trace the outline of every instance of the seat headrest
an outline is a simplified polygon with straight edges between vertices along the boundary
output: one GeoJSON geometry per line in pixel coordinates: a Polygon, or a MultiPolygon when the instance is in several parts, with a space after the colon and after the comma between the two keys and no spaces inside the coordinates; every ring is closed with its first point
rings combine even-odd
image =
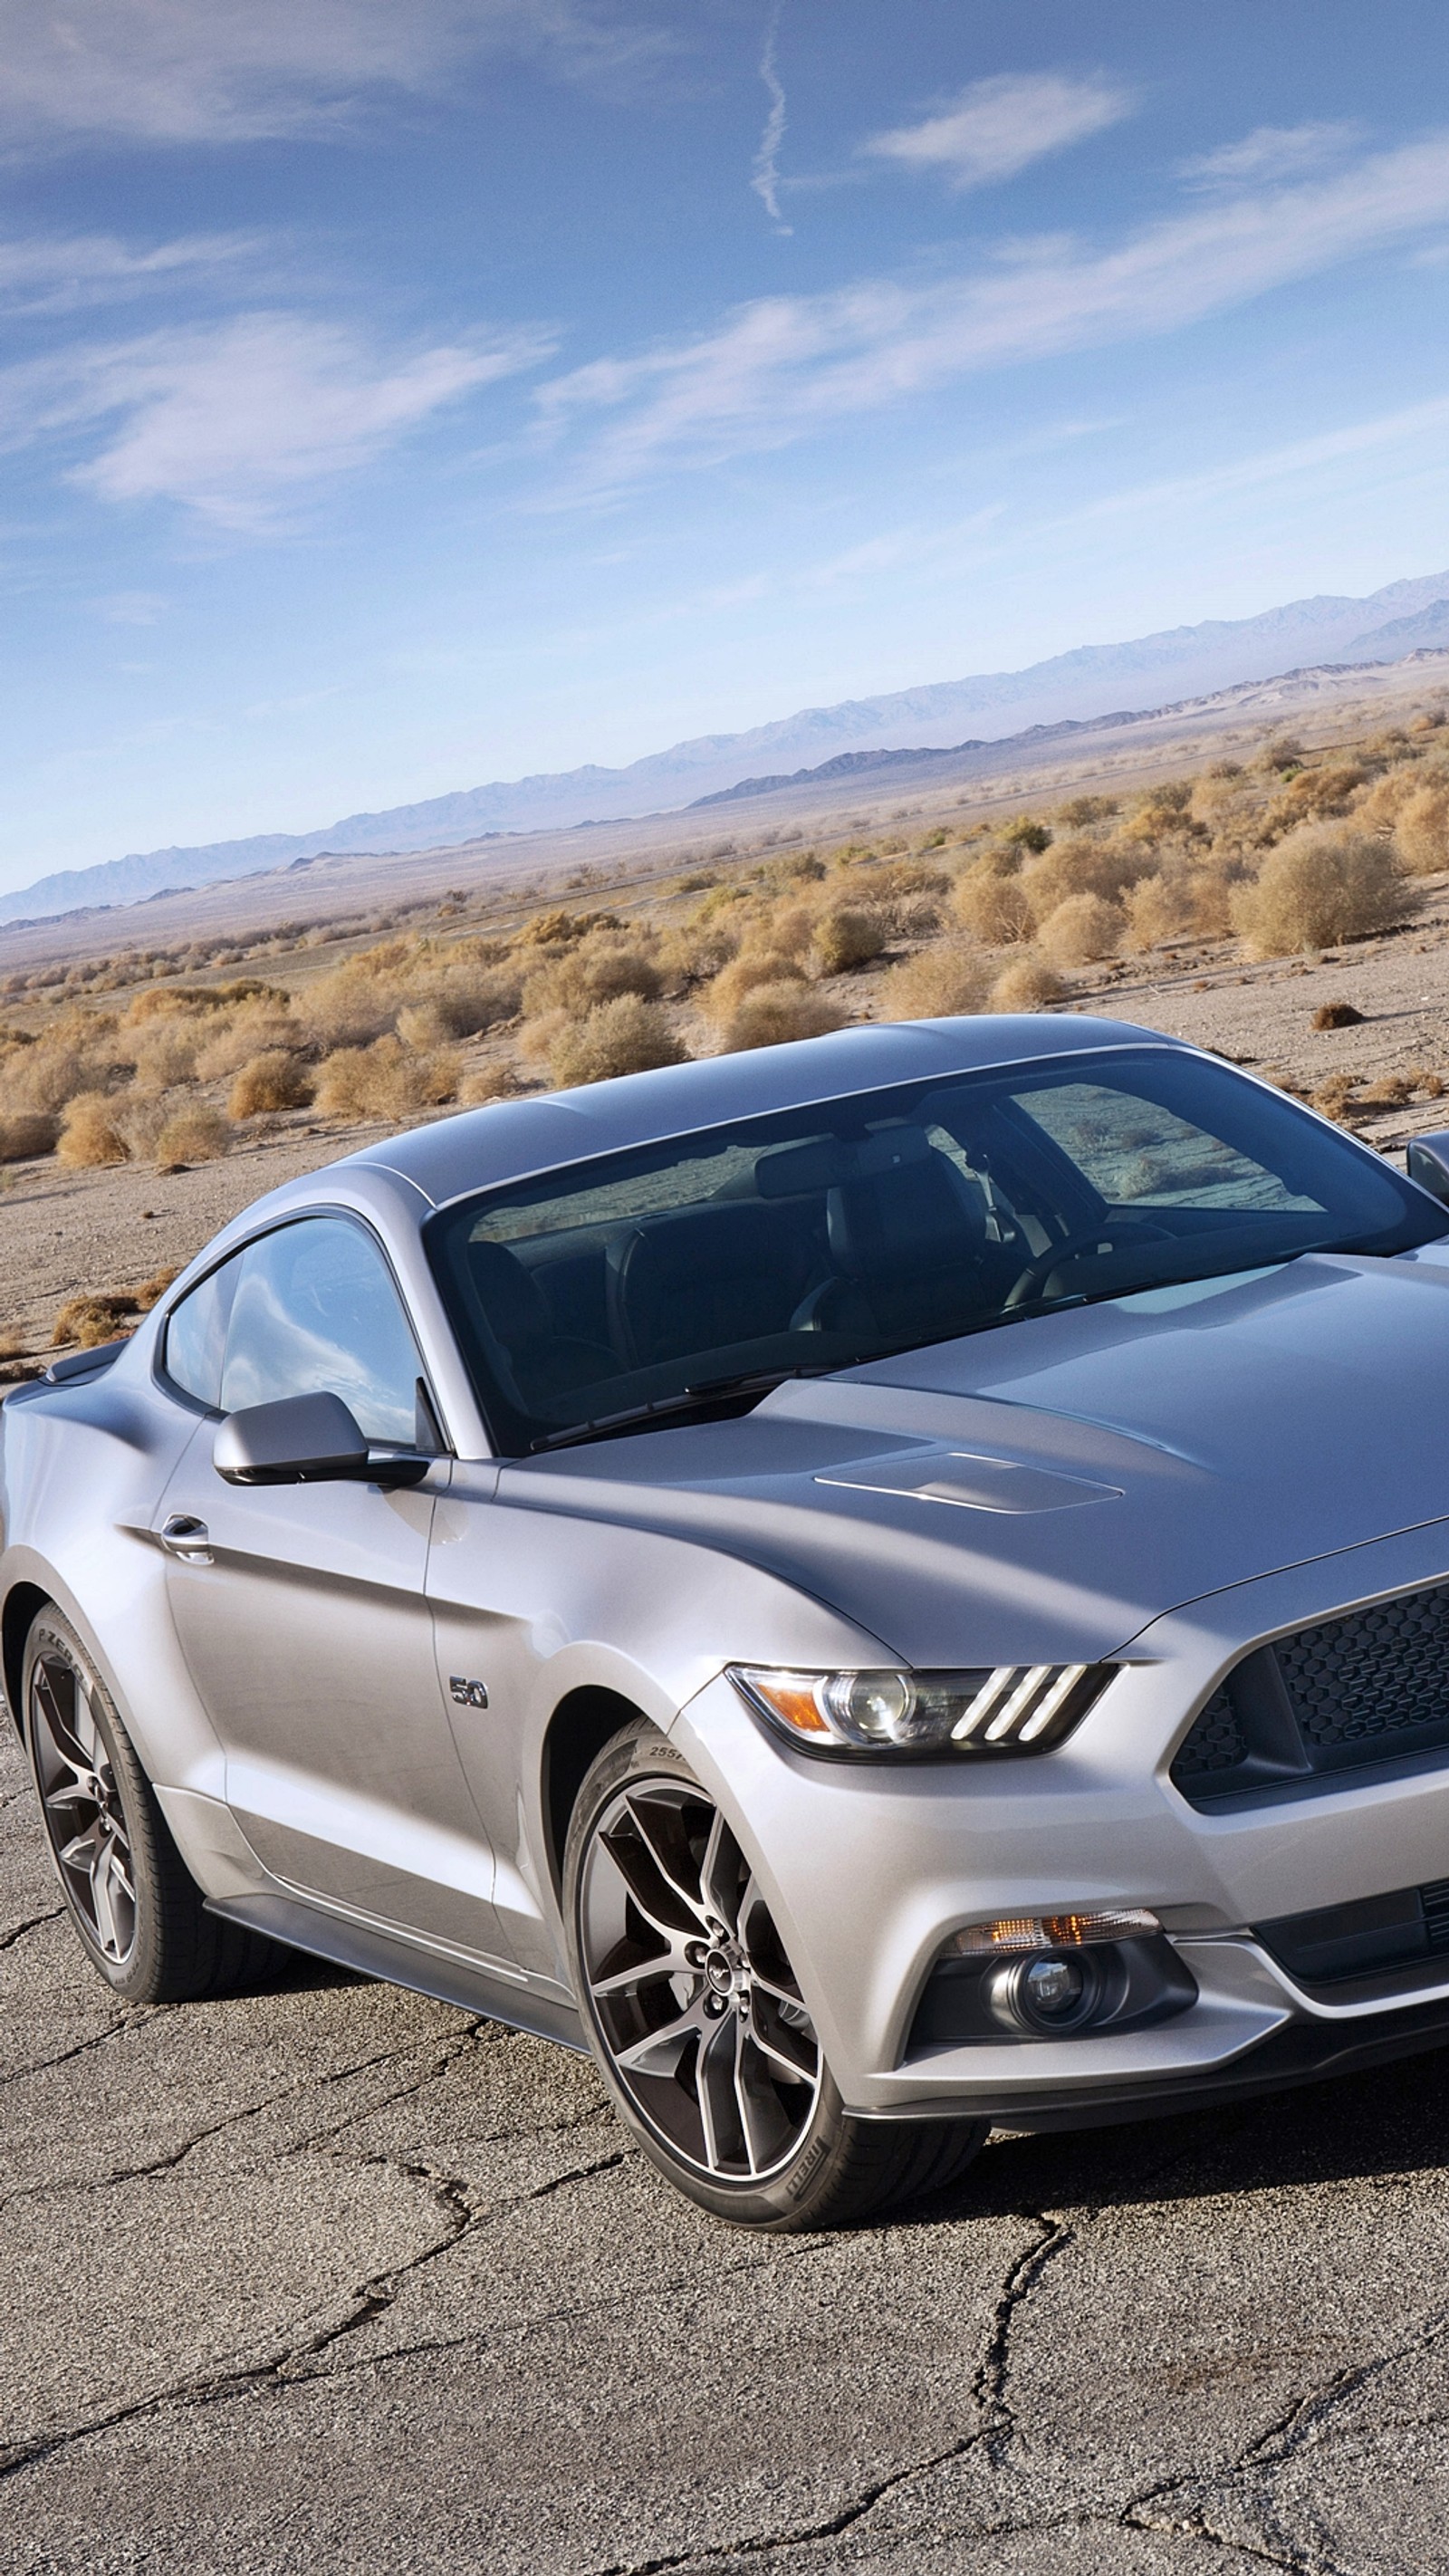
{"type": "Polygon", "coordinates": [[[514,1353],[550,1336],[552,1327],[543,1295],[522,1261],[504,1245],[475,1240],[465,1247],[469,1273],[490,1327],[499,1342],[514,1353]]]}
{"type": "Polygon", "coordinates": [[[828,1228],[831,1253],[849,1276],[905,1271],[912,1260],[955,1260],[976,1258],[986,1238],[987,1209],[983,1192],[942,1154],[931,1150],[928,1159],[830,1190],[828,1201],[828,1228]]]}

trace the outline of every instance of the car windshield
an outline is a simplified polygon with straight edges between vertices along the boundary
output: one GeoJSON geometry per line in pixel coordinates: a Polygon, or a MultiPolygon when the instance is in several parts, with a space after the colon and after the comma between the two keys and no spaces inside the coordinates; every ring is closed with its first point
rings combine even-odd
{"type": "Polygon", "coordinates": [[[782,1377],[847,1367],[1074,1304],[1279,1263],[1318,1248],[1393,1254],[1443,1233],[1445,1216],[1386,1166],[1280,1096],[1199,1055],[1141,1046],[1038,1060],[756,1116],[494,1188],[441,1211],[427,1227],[428,1249],[497,1449],[512,1456],[645,1423],[739,1408],[782,1377]]]}

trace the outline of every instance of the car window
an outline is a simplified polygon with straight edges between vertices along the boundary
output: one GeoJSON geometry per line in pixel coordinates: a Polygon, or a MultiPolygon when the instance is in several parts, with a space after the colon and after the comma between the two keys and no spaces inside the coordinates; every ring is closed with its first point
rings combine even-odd
{"type": "Polygon", "coordinates": [[[457,1202],[429,1221],[424,1237],[495,1440],[509,1454],[638,1419],[677,1419],[684,1404],[730,1403],[737,1380],[836,1369],[1015,1321],[1050,1307],[1222,1276],[1334,1247],[1389,1254],[1444,1233],[1445,1216],[1373,1156],[1281,1096],[1208,1057],[1146,1043],[919,1082],[738,1121],[547,1173],[457,1202]]]}
{"type": "Polygon", "coordinates": [[[1018,1106],[1046,1132],[1109,1206],[1195,1207],[1311,1213],[1322,1208],[1322,1200],[1292,1189],[1281,1172],[1267,1167],[1255,1154],[1159,1101],[1098,1082],[1054,1082],[1014,1094],[1018,1106]]]}
{"type": "Polygon", "coordinates": [[[379,1252],[362,1228],[344,1219],[313,1218],[286,1225],[249,1246],[238,1260],[218,1401],[225,1412],[305,1393],[333,1392],[348,1405],[368,1441],[411,1446],[416,1438],[421,1362],[395,1286],[379,1252]]]}
{"type": "Polygon", "coordinates": [[[209,1409],[219,1409],[227,1327],[237,1284],[241,1256],[222,1264],[186,1296],[167,1319],[163,1368],[173,1383],[209,1409]]]}

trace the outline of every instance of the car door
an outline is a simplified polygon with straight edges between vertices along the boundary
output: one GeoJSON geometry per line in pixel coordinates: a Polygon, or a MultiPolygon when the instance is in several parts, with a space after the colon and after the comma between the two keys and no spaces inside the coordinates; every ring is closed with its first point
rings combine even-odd
{"type": "Polygon", "coordinates": [[[167,1556],[169,1605],[190,1672],[224,1750],[227,1803],[267,1870],[307,1895],[497,1960],[509,1956],[493,1910],[493,1854],[458,1759],[435,1666],[425,1573],[436,1495],[449,1481],[445,1457],[418,1486],[389,1490],[353,1481],[243,1488],[224,1481],[211,1462],[217,1415],[302,1393],[333,1392],[349,1405],[369,1443],[440,1447],[420,1356],[397,1288],[374,1235],[349,1215],[294,1219],[258,1239],[200,1284],[168,1320],[162,1370],[179,1395],[209,1408],[161,1500],[155,1530],[167,1556]]]}

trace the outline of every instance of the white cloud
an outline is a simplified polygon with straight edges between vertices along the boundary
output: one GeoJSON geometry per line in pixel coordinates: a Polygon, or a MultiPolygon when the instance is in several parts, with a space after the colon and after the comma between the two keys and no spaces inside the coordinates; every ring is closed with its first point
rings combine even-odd
{"type": "Polygon", "coordinates": [[[127,343],[19,365],[0,377],[0,438],[13,447],[97,427],[109,432],[98,454],[71,470],[70,480],[108,503],[170,501],[222,526],[241,529],[266,525],[287,493],[366,464],[445,406],[543,358],[550,344],[540,335],[517,334],[502,343],[441,346],[387,359],[342,327],[283,313],[256,313],[199,329],[162,331],[127,343]]]}
{"type": "Polygon", "coordinates": [[[863,154],[896,162],[912,170],[942,170],[955,189],[967,189],[1010,178],[1032,162],[1122,120],[1132,111],[1132,98],[1118,85],[1097,77],[1036,73],[999,75],[970,84],[951,105],[917,123],[876,134],[859,147],[863,154]]]}
{"type": "Polygon", "coordinates": [[[753,166],[751,186],[780,232],[788,235],[793,228],[784,222],[779,203],[779,154],[786,128],[786,95],[779,76],[777,54],[782,0],[774,0],[760,57],[759,75],[771,103],[753,166]]]}
{"type": "Polygon", "coordinates": [[[143,143],[238,141],[346,126],[377,93],[436,93],[468,63],[492,52],[526,56],[567,77],[609,77],[643,65],[667,48],[664,37],[622,22],[595,0],[0,0],[0,129],[12,149],[31,150],[56,137],[103,134],[143,143]]]}
{"type": "Polygon", "coordinates": [[[1359,129],[1348,123],[1315,122],[1291,127],[1261,126],[1241,140],[1180,164],[1180,175],[1197,187],[1218,188],[1291,180],[1346,154],[1359,139],[1359,129]]]}
{"type": "Polygon", "coordinates": [[[53,314],[116,299],[229,267],[256,248],[251,238],[236,235],[203,235],[179,238],[146,251],[134,251],[110,235],[0,238],[0,308],[19,315],[53,314]]]}
{"type": "Polygon", "coordinates": [[[669,465],[709,462],[740,450],[776,447],[835,420],[934,389],[962,375],[1173,329],[1449,220],[1449,148],[1438,138],[1367,158],[1335,178],[1215,202],[1147,225],[1106,251],[1054,237],[1044,245],[1012,243],[1009,257],[924,285],[875,280],[819,296],[766,298],[736,309],[708,336],[641,357],[596,361],[543,388],[543,418],[556,431],[577,423],[600,424],[577,480],[587,490],[617,486],[669,465]]]}

